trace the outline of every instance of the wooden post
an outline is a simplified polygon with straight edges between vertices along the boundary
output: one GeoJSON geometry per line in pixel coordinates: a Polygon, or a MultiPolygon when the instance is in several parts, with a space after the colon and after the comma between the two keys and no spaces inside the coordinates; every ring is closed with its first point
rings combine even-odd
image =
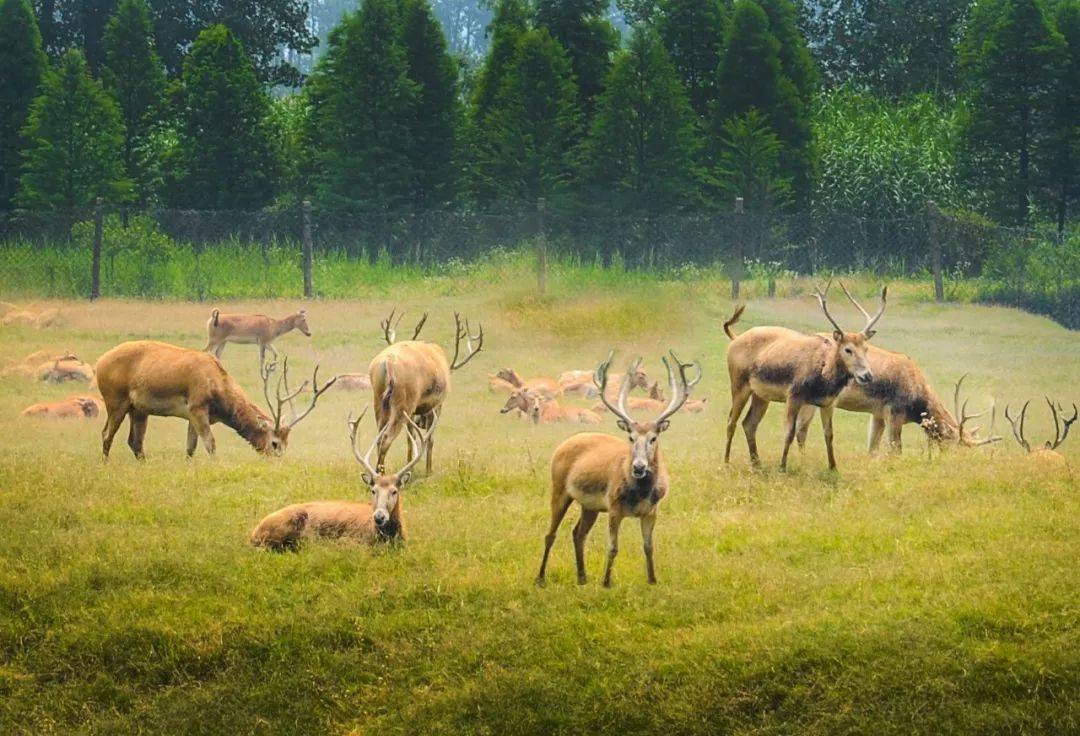
{"type": "Polygon", "coordinates": [[[548,265],[547,260],[546,213],[546,199],[541,197],[537,199],[536,207],[537,225],[536,231],[537,253],[537,283],[539,296],[543,296],[546,292],[546,286],[548,265]]]}
{"type": "Polygon", "coordinates": [[[309,200],[304,200],[302,204],[302,228],[303,250],[303,282],[304,298],[313,298],[313,281],[312,277],[313,259],[313,243],[311,223],[311,204],[309,200]]]}
{"type": "Polygon", "coordinates": [[[934,285],[935,301],[944,302],[944,292],[942,268],[942,253],[939,228],[940,212],[936,205],[932,201],[927,208],[927,219],[929,243],[931,251],[931,265],[934,285]]]}
{"type": "Polygon", "coordinates": [[[101,293],[100,284],[101,259],[103,240],[103,201],[102,197],[97,197],[95,202],[94,217],[94,235],[92,257],[91,290],[90,297],[91,301],[98,299],[101,293]]]}
{"type": "Polygon", "coordinates": [[[744,208],[744,197],[736,197],[734,207],[736,218],[736,237],[731,262],[730,276],[731,280],[731,298],[736,301],[740,296],[740,283],[742,275],[745,231],[744,208]]]}

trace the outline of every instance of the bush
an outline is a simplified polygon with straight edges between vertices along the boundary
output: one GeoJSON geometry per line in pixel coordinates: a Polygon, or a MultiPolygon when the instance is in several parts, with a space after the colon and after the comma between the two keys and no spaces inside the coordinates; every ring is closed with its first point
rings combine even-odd
{"type": "Polygon", "coordinates": [[[992,249],[984,267],[977,294],[978,300],[1010,305],[1049,316],[1071,329],[1080,329],[1080,228],[1074,228],[1061,235],[1045,227],[1032,232],[1001,230],[998,238],[992,241],[992,249]]]}

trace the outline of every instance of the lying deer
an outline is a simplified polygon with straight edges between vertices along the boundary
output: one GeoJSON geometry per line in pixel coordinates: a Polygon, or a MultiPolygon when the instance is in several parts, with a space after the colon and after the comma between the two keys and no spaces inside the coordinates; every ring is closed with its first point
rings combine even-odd
{"type": "Polygon", "coordinates": [[[724,331],[732,341],[728,348],[727,360],[731,382],[732,402],[727,428],[725,462],[729,461],[732,441],[737,423],[748,400],[752,402],[743,424],[752,463],[760,463],[756,442],[756,430],[771,401],[786,404],[784,447],[780,467],[785,470],[790,447],[796,435],[798,417],[804,406],[812,405],[820,408],[830,470],[836,468],[833,446],[832,416],[836,398],[852,379],[865,386],[874,379],[867,358],[867,341],[875,335],[874,325],[880,320],[886,307],[887,287],[882,289],[880,309],[875,316],[868,318],[862,332],[844,332],[828,311],[826,299],[831,280],[823,292],[816,289],[815,295],[825,316],[835,329],[831,336],[807,335],[783,327],[754,327],[736,337],[730,329],[742,315],[745,305],[739,307],[724,325],[724,331]]]}
{"type": "MultiPolygon", "coordinates": [[[[449,391],[451,373],[463,367],[482,349],[484,336],[482,325],[476,335],[472,334],[468,322],[455,313],[455,345],[453,358],[449,361],[444,350],[436,344],[417,339],[427,318],[426,312],[415,329],[412,340],[396,341],[396,327],[401,317],[394,323],[393,313],[381,323],[388,346],[372,359],[369,369],[375,407],[375,416],[379,431],[376,469],[381,471],[391,444],[411,419],[423,430],[431,428],[435,414],[440,412],[449,391]],[[460,352],[464,342],[465,353],[460,352]]],[[[430,474],[432,466],[433,436],[429,433],[425,442],[427,456],[426,469],[430,474]]]]}
{"type": "Polygon", "coordinates": [[[554,398],[562,394],[562,387],[553,379],[541,377],[522,379],[515,370],[508,368],[501,368],[494,377],[517,389],[528,389],[531,393],[544,396],[548,398],[554,398]]]}
{"type": "Polygon", "coordinates": [[[70,381],[89,382],[94,379],[94,371],[91,365],[82,361],[76,355],[70,354],[65,356],[59,357],[50,362],[42,363],[36,371],[38,379],[45,382],[58,384],[70,381]]]}
{"type": "Polygon", "coordinates": [[[214,309],[207,323],[208,344],[204,350],[215,354],[218,358],[222,356],[226,343],[249,344],[258,344],[260,353],[259,357],[260,365],[265,364],[265,353],[269,350],[276,362],[278,355],[272,344],[276,339],[296,328],[307,337],[312,336],[307,321],[306,310],[302,309],[282,319],[276,319],[263,315],[231,314],[221,314],[219,309],[214,309]]]}
{"type": "Polygon", "coordinates": [[[283,406],[298,397],[310,384],[306,380],[295,392],[287,389],[287,359],[277,384],[276,404],[270,398],[269,382],[277,364],[262,367],[263,391],[272,413],[268,415],[249,399],[239,385],[225,370],[220,362],[210,354],[153,341],[125,342],[105,353],[96,364],[98,387],[104,399],[107,417],[102,433],[103,456],[108,457],[114,436],[126,416],[130,417],[129,446],[138,459],[144,458],[143,445],[149,415],[188,419],[187,454],[192,457],[200,437],[208,453],[213,455],[217,447],[210,426],[218,421],[232,428],[260,453],[280,456],[286,448],[290,431],[311,412],[320,396],[334,383],[333,379],[319,386],[317,365],[311,382],[312,394],[310,405],[290,422],[282,422],[283,406]]]}
{"type": "Polygon", "coordinates": [[[412,459],[396,473],[381,474],[372,469],[370,456],[377,446],[379,438],[378,434],[366,453],[362,455],[356,443],[358,426],[363,418],[363,413],[357,420],[348,419],[350,445],[354,455],[365,471],[360,476],[371,493],[371,502],[323,501],[294,504],[283,508],[265,517],[252,531],[250,541],[253,546],[268,548],[274,551],[296,550],[304,537],[347,539],[364,544],[383,542],[404,542],[405,534],[402,513],[402,492],[411,479],[411,469],[422,456],[422,449],[437,423],[437,415],[425,436],[410,419],[407,433],[412,459]]]}
{"type": "Polygon", "coordinates": [[[64,400],[56,402],[40,402],[27,407],[20,412],[20,417],[34,417],[64,419],[82,418],[93,418],[99,415],[102,402],[91,396],[80,396],[71,396],[64,400]]]}
{"type": "MultiPolygon", "coordinates": [[[[641,387],[651,391],[648,398],[627,396],[626,403],[630,411],[648,411],[659,412],[663,410],[668,402],[656,396],[658,389],[655,381],[651,385],[646,382],[643,387],[639,379],[647,374],[640,368],[641,359],[637,359],[630,367],[628,371],[625,385],[629,386],[627,393],[634,388],[641,387]]],[[[624,379],[620,379],[618,389],[607,388],[608,394],[591,408],[596,412],[607,412],[613,394],[621,393],[624,379]]]]}
{"type": "MultiPolygon", "coordinates": [[[[653,422],[638,422],[631,417],[625,405],[632,381],[624,381],[616,402],[607,406],[617,418],[617,426],[628,435],[629,444],[614,436],[591,432],[578,434],[563,442],[554,453],[551,465],[551,519],[536,583],[545,585],[547,563],[557,530],[570,506],[576,501],[582,508],[581,516],[573,531],[578,584],[586,583],[584,548],[589,533],[600,512],[608,512],[609,542],[603,585],[610,588],[613,564],[618,550],[618,534],[623,519],[629,516],[640,519],[648,583],[656,584],[652,538],[659,503],[668,493],[670,482],[659,448],[659,436],[670,427],[670,417],[680,409],[701,377],[700,366],[695,379],[687,380],[686,370],[697,364],[684,364],[671,352],[676,369],[664,358],[672,394],[672,400],[653,422]]],[[[605,403],[609,368],[612,358],[610,353],[608,359],[597,368],[595,382],[605,403]]]]}
{"type": "Polygon", "coordinates": [[[335,388],[338,390],[369,390],[371,387],[370,377],[365,373],[343,373],[336,376],[335,388]]]}
{"type": "MultiPolygon", "coordinates": [[[[683,406],[683,411],[690,413],[702,413],[706,407],[708,399],[703,399],[688,399],[683,406]]],[[[665,402],[666,398],[663,391],[660,387],[658,381],[653,381],[649,388],[649,398],[655,401],[665,402]]]]}
{"type": "Polygon", "coordinates": [[[506,413],[516,410],[522,414],[529,416],[535,423],[551,424],[564,422],[586,424],[598,424],[602,421],[600,415],[588,409],[561,405],[557,400],[546,398],[539,394],[534,394],[528,389],[523,388],[515,391],[508,399],[500,413],[506,413]]]}
{"type": "Polygon", "coordinates": [[[1043,445],[1032,448],[1025,436],[1024,424],[1030,401],[1025,402],[1018,417],[1012,417],[1009,412],[1009,405],[1006,406],[1005,415],[1011,426],[1015,439],[1030,457],[1040,459],[1050,460],[1056,463],[1065,463],[1065,457],[1056,451],[1066,440],[1072,424],[1076,422],[1078,417],[1078,412],[1076,404],[1072,404],[1073,414],[1069,419],[1064,417],[1065,410],[1060,404],[1056,405],[1049,398],[1045,397],[1054,422],[1055,432],[1053,440],[1047,440],[1043,445]]]}

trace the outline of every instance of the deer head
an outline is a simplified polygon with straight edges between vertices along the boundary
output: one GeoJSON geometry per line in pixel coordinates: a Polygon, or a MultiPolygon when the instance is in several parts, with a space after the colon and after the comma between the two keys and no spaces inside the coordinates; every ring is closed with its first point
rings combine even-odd
{"type": "Polygon", "coordinates": [[[860,332],[845,332],[828,311],[826,297],[831,284],[831,278],[823,291],[815,287],[814,293],[825,316],[834,328],[833,337],[837,344],[837,354],[846,371],[861,385],[869,384],[874,378],[867,357],[867,343],[876,333],[874,326],[881,318],[886,307],[887,293],[887,286],[882,288],[881,297],[881,305],[876,315],[871,317],[851,295],[841,282],[840,286],[846,295],[866,318],[866,324],[860,332]]]}

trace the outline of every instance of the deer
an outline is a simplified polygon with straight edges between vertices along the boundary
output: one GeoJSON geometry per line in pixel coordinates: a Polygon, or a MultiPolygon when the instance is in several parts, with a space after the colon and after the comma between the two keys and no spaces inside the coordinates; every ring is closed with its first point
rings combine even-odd
{"type": "Polygon", "coordinates": [[[91,396],[77,395],[58,402],[39,402],[27,407],[20,412],[19,417],[33,417],[63,419],[86,419],[98,417],[103,402],[91,396]]]}
{"type": "Polygon", "coordinates": [[[363,455],[357,445],[358,428],[366,410],[354,421],[350,415],[347,421],[350,445],[354,456],[363,469],[360,477],[371,493],[371,503],[344,501],[321,501],[293,504],[267,515],[252,531],[250,541],[253,546],[278,551],[296,551],[302,538],[311,537],[344,539],[368,545],[379,543],[403,543],[406,538],[403,516],[402,494],[412,475],[412,468],[421,459],[423,446],[434,430],[438,420],[437,414],[425,435],[409,417],[407,435],[411,450],[411,459],[395,473],[377,473],[371,464],[371,455],[378,445],[379,434],[363,455]]]}
{"type": "MultiPolygon", "coordinates": [[[[658,398],[655,393],[660,390],[656,387],[656,381],[649,385],[645,372],[640,368],[641,358],[631,365],[626,378],[629,386],[627,393],[634,388],[640,387],[649,390],[650,394],[649,398],[628,396],[626,402],[631,411],[652,411],[659,412],[663,410],[667,403],[662,397],[658,398]]],[[[622,391],[622,378],[618,379],[618,389],[607,388],[609,395],[601,398],[602,400],[593,405],[592,410],[596,412],[604,412],[609,410],[611,393],[617,394],[622,391]]]]}
{"type": "Polygon", "coordinates": [[[572,533],[579,586],[587,582],[584,553],[586,539],[599,514],[608,513],[609,542],[603,582],[604,587],[611,588],[613,566],[618,550],[618,537],[621,524],[626,517],[634,517],[640,520],[648,584],[657,583],[653,555],[653,534],[659,504],[669,491],[670,481],[659,446],[659,436],[670,427],[670,419],[685,403],[692,389],[701,380],[701,369],[698,363],[683,363],[669,350],[674,366],[663,357],[673,398],[655,420],[642,422],[634,420],[627,409],[626,400],[632,382],[628,374],[614,403],[607,398],[608,375],[614,351],[596,370],[594,379],[601,396],[617,419],[617,427],[627,435],[628,442],[612,435],[592,432],[579,433],[562,442],[554,452],[551,463],[551,516],[536,585],[546,585],[546,568],[557,531],[570,506],[576,501],[581,507],[581,516],[572,533]],[[696,377],[688,379],[687,370],[696,366],[696,377]]]}
{"type": "Polygon", "coordinates": [[[36,372],[38,379],[44,382],[57,384],[69,381],[90,382],[94,379],[94,371],[91,365],[82,361],[72,353],[55,358],[52,362],[41,363],[36,372]]]}
{"type": "Polygon", "coordinates": [[[1062,464],[1066,462],[1064,456],[1056,450],[1066,441],[1072,424],[1076,422],[1078,417],[1077,404],[1072,404],[1073,414],[1070,418],[1065,418],[1065,410],[1060,404],[1056,404],[1048,397],[1044,397],[1049,407],[1054,423],[1055,432],[1053,440],[1046,440],[1043,445],[1033,448],[1026,438],[1024,426],[1027,410],[1030,404],[1030,400],[1025,402],[1018,417],[1010,416],[1008,404],[1005,409],[1005,417],[1009,421],[1014,436],[1019,445],[1024,449],[1028,457],[1062,464]]]}
{"type": "Polygon", "coordinates": [[[223,314],[215,308],[207,322],[208,343],[204,351],[211,352],[220,359],[227,343],[248,344],[257,344],[259,348],[259,365],[264,365],[267,350],[271,352],[275,361],[279,356],[272,344],[276,339],[295,329],[310,339],[311,333],[308,325],[306,309],[302,309],[281,319],[272,318],[265,315],[233,314],[223,314]]]}
{"type": "Polygon", "coordinates": [[[104,399],[107,417],[102,433],[102,457],[108,458],[113,439],[125,417],[130,417],[128,444],[137,459],[144,459],[143,444],[149,416],[169,416],[188,420],[187,455],[192,457],[201,438],[208,454],[214,455],[217,448],[210,425],[220,422],[232,428],[262,455],[279,456],[285,451],[291,430],[311,413],[320,397],[333,385],[334,379],[319,385],[317,364],[312,378],[294,391],[287,390],[288,374],[287,357],[276,387],[276,401],[271,399],[269,384],[277,362],[262,366],[263,393],[270,411],[269,415],[253,403],[216,357],[208,353],[152,341],[124,342],[105,353],[96,363],[98,388],[104,399]],[[282,408],[303,393],[310,383],[312,392],[309,406],[289,422],[282,421],[282,408]]]}
{"type": "MultiPolygon", "coordinates": [[[[563,393],[563,387],[553,379],[541,377],[522,379],[514,369],[502,368],[491,378],[499,380],[515,389],[527,389],[535,394],[543,395],[548,398],[555,398],[563,393]]],[[[497,388],[502,388],[502,384],[498,384],[497,388]]]]}
{"type": "MultiPolygon", "coordinates": [[[[451,374],[467,365],[483,348],[484,334],[482,325],[478,325],[478,333],[473,335],[468,321],[455,311],[455,342],[453,358],[448,359],[445,351],[438,345],[417,339],[427,319],[426,312],[415,328],[412,339],[396,341],[396,327],[403,315],[393,322],[393,310],[389,317],[381,322],[387,346],[374,357],[368,367],[372,387],[376,422],[379,433],[376,469],[382,471],[389,448],[411,418],[423,430],[429,429],[436,413],[440,412],[450,389],[451,374]]],[[[428,434],[422,450],[426,448],[426,472],[430,475],[432,468],[433,434],[428,434]]]]}
{"type": "MultiPolygon", "coordinates": [[[[690,413],[702,413],[706,407],[708,401],[707,397],[702,399],[688,399],[683,406],[683,411],[690,413]]],[[[664,402],[666,399],[658,381],[653,381],[649,387],[649,398],[655,401],[664,402]]],[[[632,403],[633,398],[629,399],[632,403]]]]}
{"type": "Polygon", "coordinates": [[[543,423],[548,424],[564,422],[587,424],[598,424],[602,421],[600,415],[591,410],[572,406],[564,406],[554,399],[549,399],[539,394],[534,394],[528,389],[522,388],[511,394],[500,413],[506,413],[516,410],[521,414],[529,416],[535,424],[543,423]]]}
{"type": "Polygon", "coordinates": [[[808,335],[785,328],[770,326],[754,327],[737,336],[731,330],[743,313],[745,305],[739,306],[722,327],[730,340],[727,357],[731,385],[732,401],[727,428],[725,462],[729,462],[732,441],[738,421],[747,402],[752,401],[743,424],[752,464],[760,464],[756,441],[756,429],[771,402],[785,403],[785,437],[780,468],[786,471],[789,452],[796,433],[798,417],[804,406],[813,405],[820,409],[830,471],[836,469],[833,441],[832,417],[836,398],[852,379],[864,387],[875,378],[867,358],[868,341],[876,334],[874,326],[883,315],[887,301],[887,287],[882,287],[880,308],[876,314],[868,318],[861,332],[845,332],[827,310],[827,295],[831,279],[823,291],[815,288],[815,296],[823,313],[834,329],[831,335],[808,335]]]}
{"type": "Polygon", "coordinates": [[[338,390],[369,390],[371,387],[370,377],[365,373],[355,372],[353,373],[343,373],[336,376],[335,388],[338,390]]]}

